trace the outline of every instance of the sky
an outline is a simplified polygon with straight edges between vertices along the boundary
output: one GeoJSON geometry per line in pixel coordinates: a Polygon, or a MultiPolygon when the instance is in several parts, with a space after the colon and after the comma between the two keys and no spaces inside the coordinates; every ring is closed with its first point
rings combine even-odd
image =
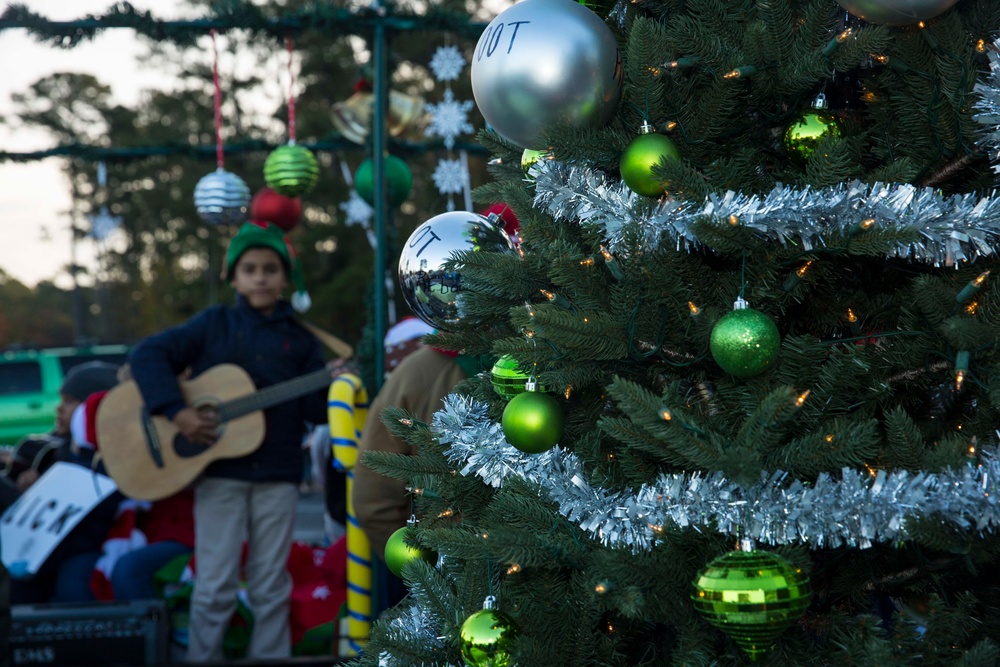
{"type": "MultiPolygon", "coordinates": [[[[62,173],[60,157],[25,163],[0,162],[0,270],[31,287],[43,280],[52,280],[62,287],[72,286],[72,280],[66,269],[72,256],[69,183],[62,173]]],[[[95,38],[71,49],[61,49],[37,43],[24,29],[0,30],[0,117],[8,117],[12,111],[11,94],[26,90],[35,80],[56,72],[77,72],[91,74],[112,88],[112,103],[131,105],[141,98],[142,91],[158,87],[157,71],[143,68],[135,57],[146,49],[131,29],[113,29],[104,31],[95,38]]],[[[105,12],[115,0],[19,0],[31,10],[53,20],[70,20],[105,12]]],[[[10,128],[0,123],[0,150],[22,152],[49,148],[56,144],[55,139],[40,131],[10,128]]],[[[172,19],[180,16],[176,0],[130,0],[138,10],[149,10],[158,18],[172,19]]],[[[91,239],[76,243],[76,262],[85,267],[94,267],[96,247],[91,239]]],[[[0,0],[0,8],[6,8],[7,0],[0,0]]],[[[206,52],[206,62],[210,62],[210,53],[206,52]]]]}

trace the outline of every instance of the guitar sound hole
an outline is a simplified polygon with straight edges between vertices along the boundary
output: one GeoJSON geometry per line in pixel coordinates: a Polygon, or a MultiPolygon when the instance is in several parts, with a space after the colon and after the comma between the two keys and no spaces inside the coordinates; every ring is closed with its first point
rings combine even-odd
{"type": "Polygon", "coordinates": [[[188,458],[197,456],[205,452],[210,446],[203,445],[190,441],[179,433],[174,436],[173,443],[173,447],[176,454],[182,458],[188,458]]]}

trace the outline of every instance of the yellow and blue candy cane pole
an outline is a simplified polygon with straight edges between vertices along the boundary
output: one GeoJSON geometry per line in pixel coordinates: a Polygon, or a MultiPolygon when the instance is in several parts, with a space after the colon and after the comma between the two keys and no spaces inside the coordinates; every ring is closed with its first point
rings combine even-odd
{"type": "Polygon", "coordinates": [[[347,574],[347,587],[348,655],[357,656],[370,633],[372,621],[372,552],[368,538],[360,528],[355,514],[352,497],[354,467],[357,461],[361,433],[368,410],[368,398],[366,390],[359,377],[348,372],[337,377],[330,386],[328,397],[328,421],[330,430],[334,467],[346,473],[347,517],[346,535],[348,551],[347,574]]]}

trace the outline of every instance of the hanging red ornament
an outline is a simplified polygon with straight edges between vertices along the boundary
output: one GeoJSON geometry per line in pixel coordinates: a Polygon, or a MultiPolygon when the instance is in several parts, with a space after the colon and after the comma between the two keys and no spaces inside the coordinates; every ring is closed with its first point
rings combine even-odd
{"type": "Polygon", "coordinates": [[[272,223],[286,232],[291,231],[300,221],[303,210],[301,200],[297,198],[284,196],[270,188],[266,187],[258,191],[252,199],[250,209],[250,220],[272,223]]]}

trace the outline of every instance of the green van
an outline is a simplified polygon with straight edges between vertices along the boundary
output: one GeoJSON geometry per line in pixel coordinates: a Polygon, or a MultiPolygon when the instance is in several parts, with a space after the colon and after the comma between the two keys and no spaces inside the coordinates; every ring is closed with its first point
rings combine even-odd
{"type": "Polygon", "coordinates": [[[85,347],[69,347],[5,352],[0,355],[0,446],[14,445],[24,436],[34,433],[45,433],[51,430],[55,421],[55,409],[60,400],[59,389],[68,370],[77,365],[96,360],[122,365],[126,360],[129,349],[126,345],[96,345],[85,347]]]}

